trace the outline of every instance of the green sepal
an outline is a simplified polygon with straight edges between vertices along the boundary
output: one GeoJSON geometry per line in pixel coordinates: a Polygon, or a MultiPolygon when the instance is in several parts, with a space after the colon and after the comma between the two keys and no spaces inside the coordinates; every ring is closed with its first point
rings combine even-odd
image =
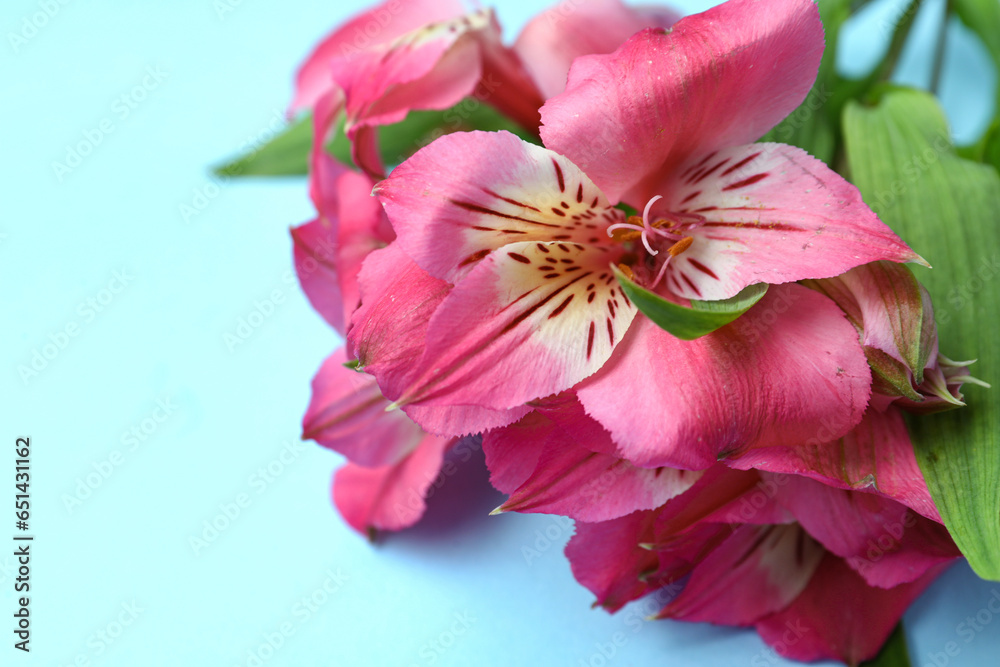
{"type": "Polygon", "coordinates": [[[685,340],[692,340],[708,334],[734,321],[759,301],[767,291],[767,284],[762,283],[749,286],[732,298],[718,301],[691,301],[691,307],[686,307],[666,300],[632,281],[618,267],[613,267],[615,274],[625,293],[635,306],[661,328],[676,337],[685,340]]]}

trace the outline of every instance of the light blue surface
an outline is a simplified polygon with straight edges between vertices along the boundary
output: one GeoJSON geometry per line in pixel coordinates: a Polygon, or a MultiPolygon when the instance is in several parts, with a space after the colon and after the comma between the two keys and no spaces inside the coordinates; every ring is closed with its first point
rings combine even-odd
{"type": "MultiPolygon", "coordinates": [[[[9,445],[0,459],[0,503],[10,503],[14,437],[32,438],[32,654],[12,649],[12,556],[0,554],[0,611],[4,618],[2,665],[252,665],[262,650],[265,665],[642,665],[715,666],[780,664],[753,632],[678,623],[637,624],[642,605],[614,616],[590,609],[591,595],[574,582],[560,549],[572,530],[551,516],[485,516],[499,502],[486,487],[481,461],[468,462],[436,492],[426,522],[374,549],[347,529],[329,505],[327,485],[340,458],[310,443],[298,443],[298,423],[308,399],[310,377],[337,340],[291,281],[289,227],[312,214],[302,180],[216,184],[207,174],[208,165],[270,136],[289,97],[291,72],[313,42],[354,9],[328,2],[180,1],[168,3],[5,2],[2,71],[4,121],[0,273],[4,291],[2,436],[9,445]],[[267,299],[274,307],[245,342],[230,350],[224,338],[267,299]],[[61,179],[52,164],[89,135],[100,144],[61,179]],[[240,499],[246,506],[197,554],[189,541],[200,535],[240,499]],[[9,33],[19,33],[43,5],[51,5],[46,24],[14,48],[9,33]],[[38,375],[22,379],[17,368],[30,365],[35,351],[50,356],[38,375]]],[[[961,563],[937,582],[906,616],[916,665],[992,665],[1000,648],[1000,618],[971,635],[959,625],[985,608],[1000,586],[980,581],[961,563]],[[954,640],[959,655],[931,658],[954,640]]],[[[972,138],[985,117],[968,94],[994,78],[977,48],[962,42],[949,51],[945,102],[962,138],[972,138]]],[[[511,33],[538,7],[506,1],[499,10],[511,33]]],[[[879,44],[864,32],[851,41],[850,61],[861,60],[879,44]]],[[[924,82],[926,52],[904,58],[910,80],[924,82]]],[[[683,2],[684,9],[703,9],[713,2],[683,2]]]]}

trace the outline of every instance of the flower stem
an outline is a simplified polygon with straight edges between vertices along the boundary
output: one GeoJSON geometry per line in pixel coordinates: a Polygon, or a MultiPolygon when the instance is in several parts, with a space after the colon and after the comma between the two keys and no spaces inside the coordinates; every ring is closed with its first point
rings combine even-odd
{"type": "Polygon", "coordinates": [[[946,43],[948,26],[952,11],[952,0],[945,0],[935,48],[933,64],[931,73],[930,90],[935,96],[939,96],[940,83],[943,66],[943,62],[946,43]]]}
{"type": "Polygon", "coordinates": [[[922,0],[913,0],[901,16],[893,33],[889,48],[886,56],[877,72],[876,81],[888,81],[894,72],[908,37],[922,4],[922,0]]]}

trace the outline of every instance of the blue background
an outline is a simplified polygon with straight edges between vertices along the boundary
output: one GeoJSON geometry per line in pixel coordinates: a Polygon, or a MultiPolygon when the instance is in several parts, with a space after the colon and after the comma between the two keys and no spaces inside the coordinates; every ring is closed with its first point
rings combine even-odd
{"type": "MultiPolygon", "coordinates": [[[[636,623],[651,610],[639,604],[614,617],[590,608],[592,596],[574,582],[561,550],[572,529],[554,516],[486,515],[500,500],[487,484],[480,457],[465,463],[436,490],[426,521],[374,548],[350,531],[330,506],[328,484],[340,457],[297,438],[313,372],[339,341],[308,305],[291,277],[288,227],[312,216],[303,179],[216,182],[208,166],[269,138],[280,126],[295,66],[320,36],[359,7],[327,2],[192,0],[167,3],[49,2],[51,17],[39,13],[46,2],[4,2],[2,58],[3,128],[0,270],[4,298],[2,408],[5,451],[0,467],[13,466],[15,436],[32,437],[32,653],[12,649],[13,558],[0,547],[0,662],[4,665],[257,665],[328,665],[783,665],[751,631],[670,622],[636,623]],[[223,339],[266,298],[277,305],[244,343],[230,350],[223,339]],[[88,134],[101,142],[68,173],[53,167],[88,134]],[[226,527],[197,549],[190,544],[212,520],[226,527]],[[36,352],[50,355],[37,375],[21,376],[36,352]]],[[[1000,646],[1000,618],[968,637],[958,625],[985,608],[1000,584],[979,581],[962,562],[935,583],[906,616],[915,665],[994,665],[1000,646]],[[930,658],[954,641],[958,656],[930,658]]],[[[983,50],[955,25],[946,62],[944,100],[960,141],[976,137],[990,117],[995,78],[983,50]]],[[[858,73],[879,56],[897,2],[879,2],[845,35],[843,70],[858,73]]],[[[905,53],[901,79],[926,86],[937,2],[929,2],[918,27],[922,42],[905,53]]],[[[541,4],[504,1],[498,10],[510,37],[541,4]]],[[[715,3],[691,0],[675,5],[691,12],[715,3]]],[[[0,497],[15,493],[7,481],[0,497]]]]}

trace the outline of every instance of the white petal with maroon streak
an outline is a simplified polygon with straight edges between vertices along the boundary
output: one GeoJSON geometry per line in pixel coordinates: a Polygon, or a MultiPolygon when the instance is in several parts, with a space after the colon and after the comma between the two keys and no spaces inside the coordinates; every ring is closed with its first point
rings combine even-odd
{"type": "Polygon", "coordinates": [[[631,324],[636,311],[613,276],[610,265],[619,251],[567,242],[529,242],[508,245],[488,256],[459,283],[438,309],[430,322],[427,347],[417,379],[400,401],[433,404],[472,404],[505,409],[567,389],[598,370],[607,360],[631,324]]]}

